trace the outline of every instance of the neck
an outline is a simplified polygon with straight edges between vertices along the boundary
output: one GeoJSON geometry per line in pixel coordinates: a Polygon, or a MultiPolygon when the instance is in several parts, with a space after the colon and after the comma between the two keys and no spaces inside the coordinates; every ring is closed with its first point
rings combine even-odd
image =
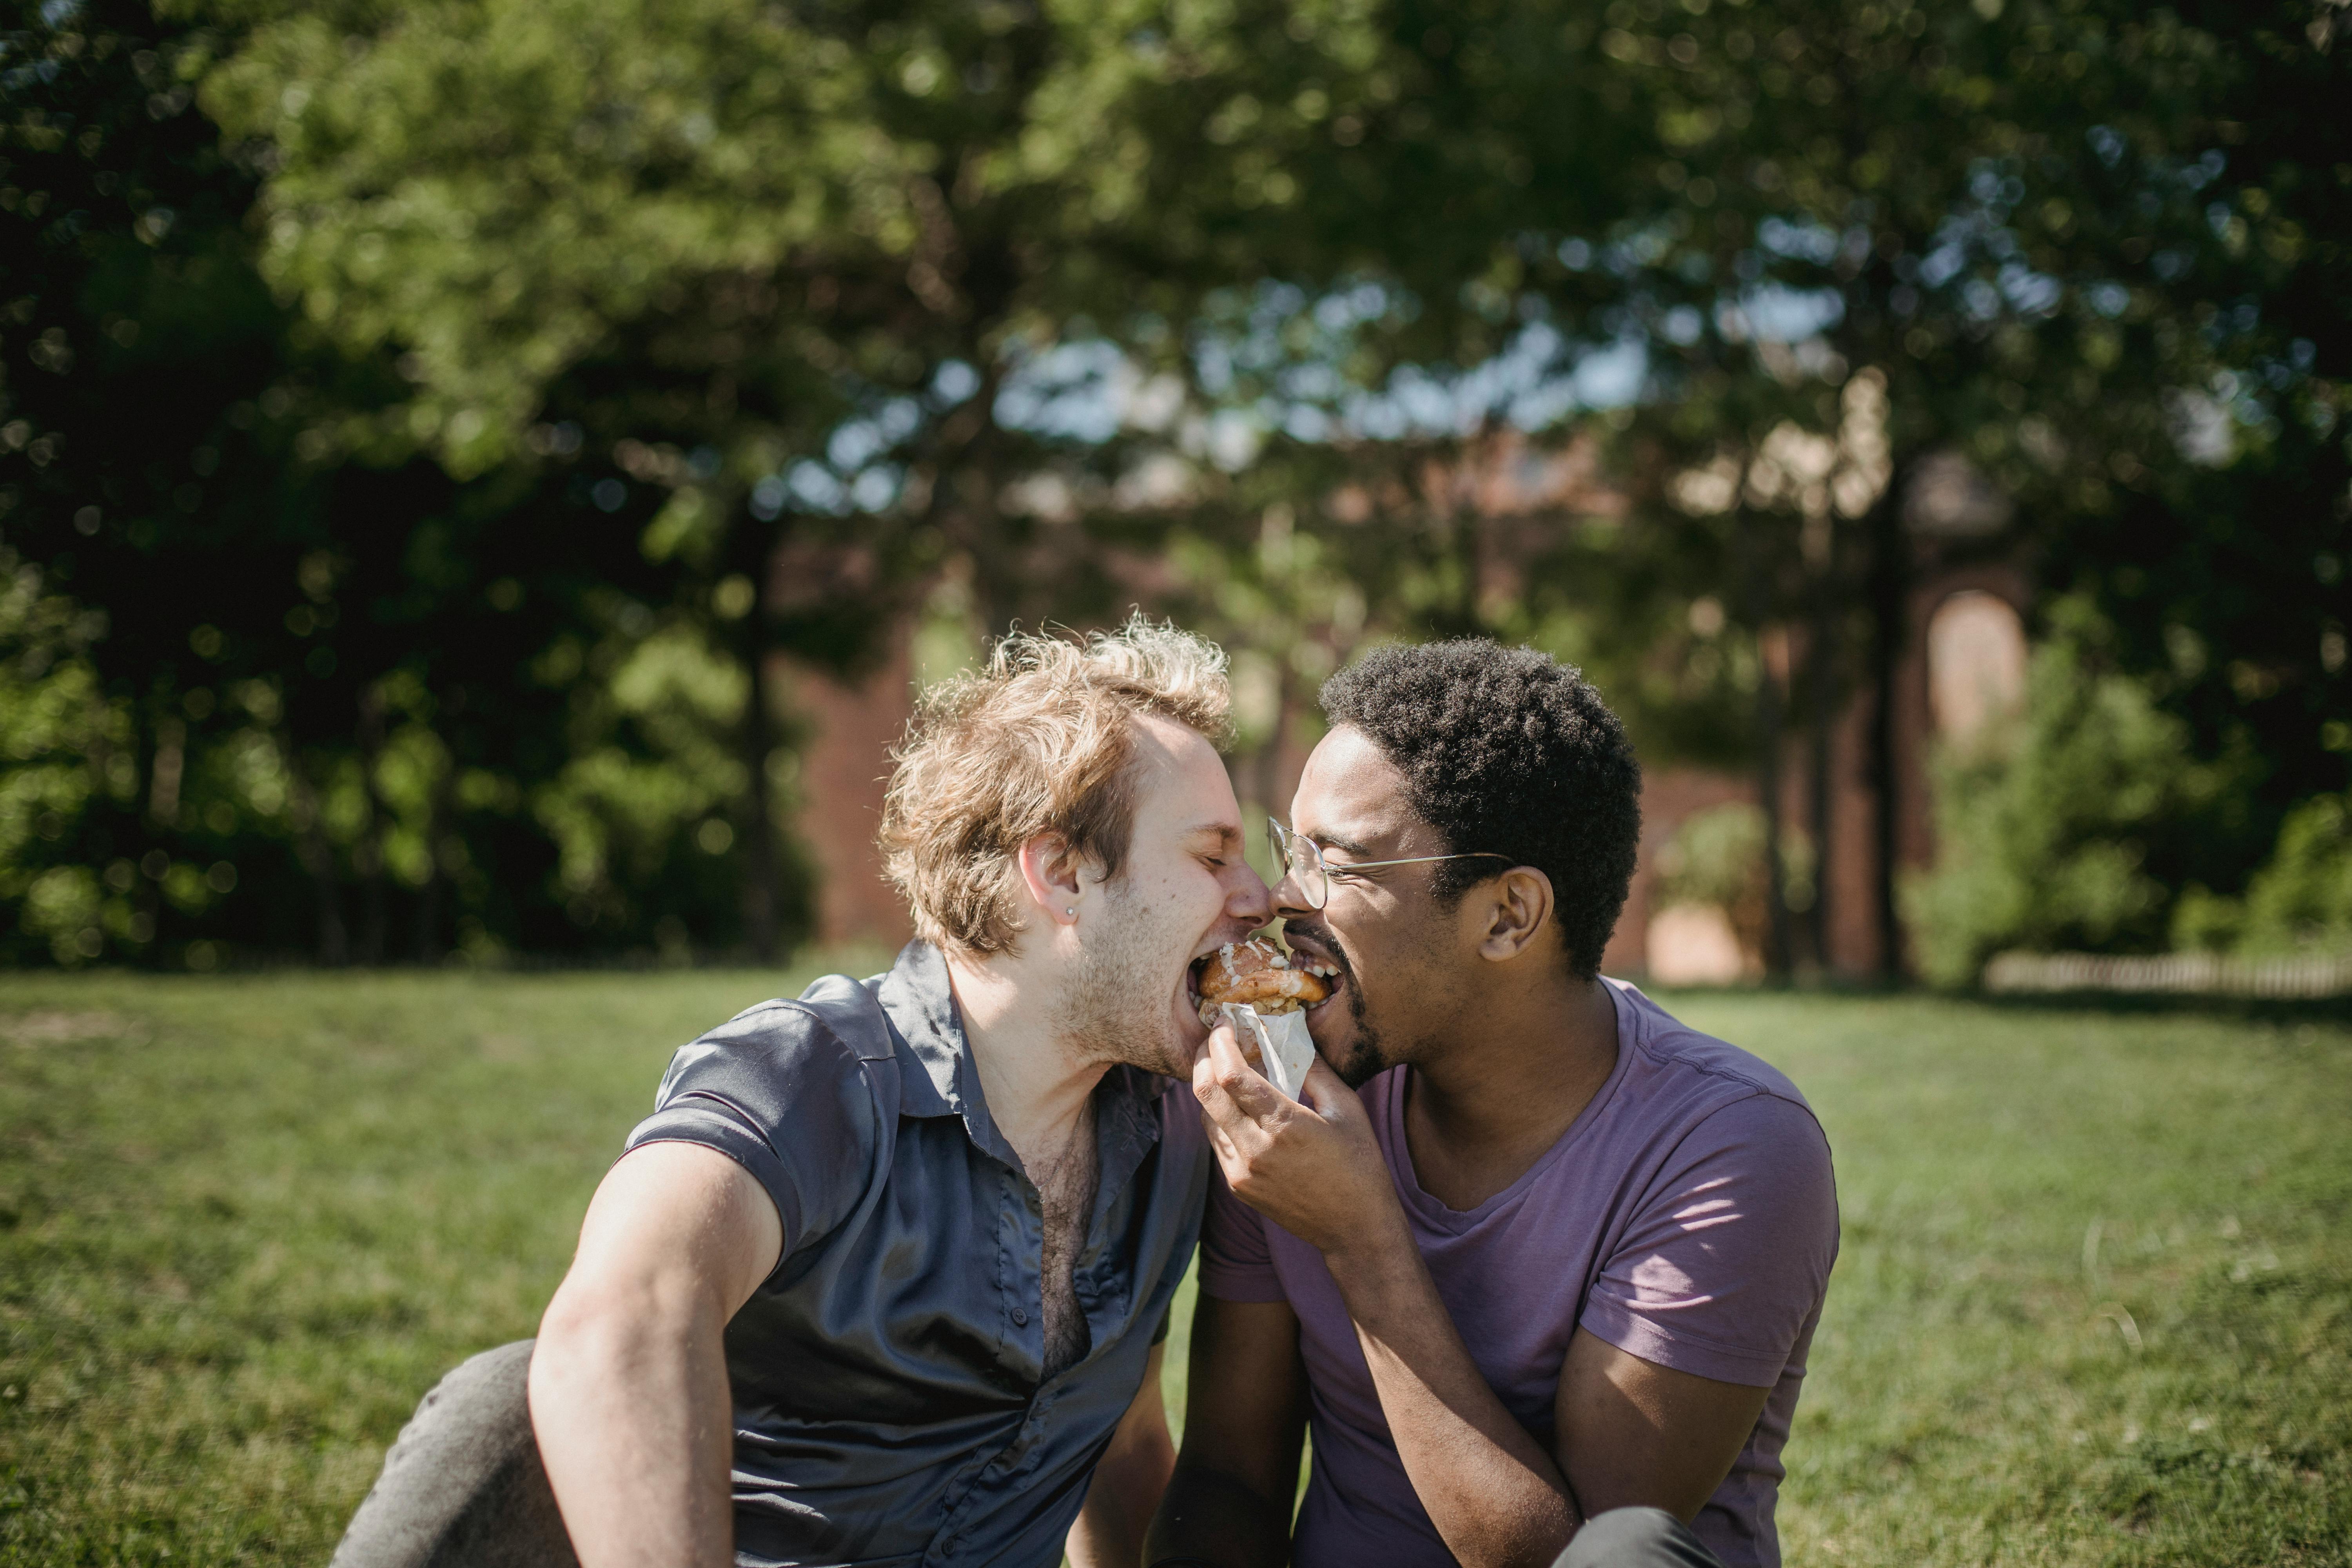
{"type": "Polygon", "coordinates": [[[1414,1064],[1412,1105],[1415,1119],[1450,1148],[1504,1152],[1550,1147],[1606,1082],[1617,1061],[1618,1045],[1614,1003],[1605,984],[1562,974],[1531,985],[1498,987],[1425,1064],[1414,1064]]]}
{"type": "Polygon", "coordinates": [[[1017,973],[1018,960],[997,957],[974,958],[947,953],[950,983],[993,1123],[1027,1165],[1052,1162],[1079,1121],[1108,1062],[1085,1059],[1070,1049],[1057,1027],[1057,988],[1048,977],[1017,973]]]}

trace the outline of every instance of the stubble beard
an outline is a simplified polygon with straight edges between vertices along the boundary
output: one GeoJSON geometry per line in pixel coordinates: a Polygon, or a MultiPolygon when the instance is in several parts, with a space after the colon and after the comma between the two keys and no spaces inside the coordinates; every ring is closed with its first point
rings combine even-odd
{"type": "Polygon", "coordinates": [[[1167,1012],[1165,959],[1174,934],[1155,930],[1123,878],[1104,886],[1104,911],[1064,1000],[1057,1035],[1079,1059],[1132,1066],[1171,1078],[1189,1078],[1192,1055],[1174,1036],[1167,1012]]]}
{"type": "Polygon", "coordinates": [[[1342,994],[1352,1026],[1351,1037],[1341,1057],[1334,1058],[1318,1046],[1318,1053],[1349,1089],[1357,1090],[1392,1064],[1387,1058],[1380,1032],[1369,1021],[1365,994],[1359,977],[1346,952],[1328,926],[1317,925],[1308,928],[1309,933],[1341,972],[1342,994]]]}
{"type": "Polygon", "coordinates": [[[1349,970],[1344,996],[1353,1027],[1344,1058],[1329,1064],[1349,1089],[1359,1089],[1392,1064],[1387,1060],[1379,1032],[1369,1023],[1363,991],[1349,970]]]}

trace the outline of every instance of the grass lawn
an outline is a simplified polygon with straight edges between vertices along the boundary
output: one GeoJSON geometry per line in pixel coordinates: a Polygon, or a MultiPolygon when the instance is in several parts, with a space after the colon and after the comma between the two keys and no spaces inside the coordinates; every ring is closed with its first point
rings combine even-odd
{"type": "MultiPolygon", "coordinates": [[[[798,978],[711,972],[653,975],[151,978],[0,976],[0,1564],[321,1563],[416,1397],[463,1355],[530,1332],[565,1262],[583,1204],[677,1041],[798,978]]],[[[1781,1065],[1813,1099],[1837,1153],[1845,1241],[1793,1437],[1780,1516],[1790,1563],[2352,1563],[2352,1031],[2340,1023],[2015,1007],[1931,1000],[1714,994],[1669,999],[1687,1016],[1781,1065]]]]}

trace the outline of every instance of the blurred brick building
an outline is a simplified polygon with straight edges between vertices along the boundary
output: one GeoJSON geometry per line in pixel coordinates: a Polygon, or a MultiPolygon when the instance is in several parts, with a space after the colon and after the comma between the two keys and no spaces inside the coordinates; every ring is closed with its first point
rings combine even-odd
{"type": "Polygon", "coordinates": [[[913,672],[906,639],[902,637],[891,640],[887,658],[854,686],[791,660],[778,658],[777,689],[784,692],[803,738],[797,777],[797,837],[816,874],[816,937],[823,944],[900,945],[912,934],[904,908],[883,877],[882,859],[876,842],[891,747],[898,742],[912,712],[913,672]]]}
{"type": "MultiPolygon", "coordinates": [[[[2005,521],[2005,512],[1964,467],[1939,468],[1929,463],[1906,500],[1906,519],[1918,547],[1906,645],[1895,672],[1891,722],[1895,767],[1893,839],[1899,869],[1927,867],[1935,854],[1928,765],[1938,737],[1969,733],[2018,702],[2024,680],[2026,574],[2005,561],[1945,567],[1946,542],[1984,536],[2005,521]]],[[[782,660],[777,673],[803,741],[797,783],[797,834],[820,877],[816,935],[823,943],[899,944],[910,934],[904,910],[884,882],[875,841],[891,748],[912,713],[911,628],[901,628],[879,666],[852,685],[782,660]]],[[[1604,960],[1609,972],[1696,983],[1732,983],[1758,971],[1756,947],[1717,911],[1663,906],[1659,853],[1696,812],[1758,797],[1754,776],[1664,765],[1645,773],[1642,855],[1628,905],[1604,960]]],[[[1876,693],[1855,691],[1831,735],[1822,929],[1825,967],[1832,975],[1867,976],[1884,969],[1877,874],[1879,805],[1869,776],[1867,726],[1876,693]]],[[[1482,564],[1482,594],[1512,592],[1513,531],[1538,531],[1564,514],[1589,516],[1622,510],[1622,500],[1601,489],[1590,448],[1542,452],[1507,437],[1455,473],[1433,468],[1421,476],[1424,490],[1474,508],[1496,527],[1498,545],[1482,564]]],[[[1295,740],[1254,759],[1239,793],[1286,802],[1306,757],[1295,740]]],[[[1810,770],[1790,745],[1780,788],[1786,821],[1812,822],[1810,770]]],[[[1341,495],[1333,510],[1370,502],[1341,495]]]]}

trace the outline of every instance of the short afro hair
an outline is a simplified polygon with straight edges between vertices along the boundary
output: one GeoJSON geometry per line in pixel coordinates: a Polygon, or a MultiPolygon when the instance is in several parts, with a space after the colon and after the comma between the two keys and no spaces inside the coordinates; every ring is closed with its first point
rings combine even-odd
{"type": "MultiPolygon", "coordinates": [[[[1507,648],[1488,639],[1465,639],[1423,645],[1380,647],[1326,681],[1319,702],[1331,723],[1365,731],[1405,774],[1408,801],[1455,852],[1488,851],[1543,871],[1550,880],[1569,963],[1576,976],[1593,979],[1629,892],[1640,836],[1640,769],[1622,724],[1579,670],[1531,648],[1507,648]]],[[[1470,887],[1497,874],[1495,861],[1465,859],[1439,864],[1434,887],[1442,898],[1457,900],[1470,887]]]]}

